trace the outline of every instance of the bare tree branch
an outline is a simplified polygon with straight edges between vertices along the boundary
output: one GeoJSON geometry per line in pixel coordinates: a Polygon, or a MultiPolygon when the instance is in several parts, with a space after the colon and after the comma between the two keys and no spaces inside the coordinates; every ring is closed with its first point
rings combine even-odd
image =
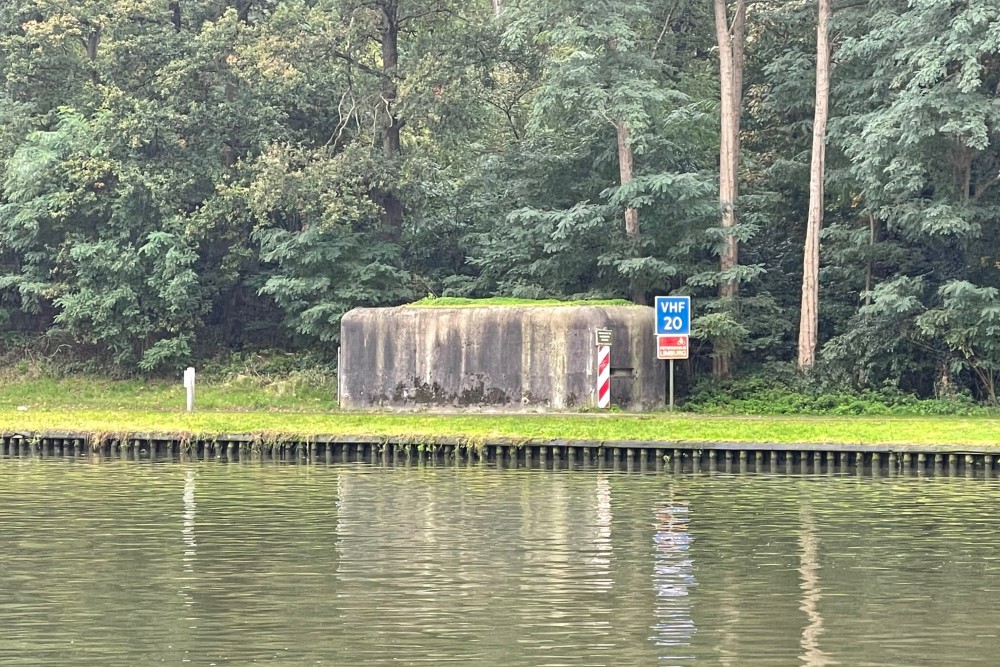
{"type": "Polygon", "coordinates": [[[659,47],[669,27],[673,12],[677,7],[679,0],[675,0],[674,4],[668,12],[664,20],[663,26],[654,44],[651,55],[651,59],[655,59],[659,47]]]}
{"type": "Polygon", "coordinates": [[[972,202],[978,202],[985,193],[1000,181],[1000,175],[999,175],[977,186],[975,194],[971,199],[972,202]]]}

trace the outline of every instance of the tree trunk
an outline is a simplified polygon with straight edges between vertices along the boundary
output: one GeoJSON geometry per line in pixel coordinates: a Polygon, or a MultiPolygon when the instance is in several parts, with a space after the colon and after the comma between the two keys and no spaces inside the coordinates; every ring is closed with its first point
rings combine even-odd
{"type": "MultiPolygon", "coordinates": [[[[400,131],[403,123],[394,115],[394,106],[398,93],[396,82],[398,74],[398,33],[399,29],[398,0],[385,0],[380,5],[383,22],[380,30],[382,65],[382,102],[384,115],[380,130],[383,147],[383,154],[388,164],[396,163],[401,155],[400,131]]],[[[401,239],[404,207],[391,187],[378,193],[377,201],[383,210],[381,217],[389,239],[397,242],[401,239]]]]}
{"type": "MultiPolygon", "coordinates": [[[[244,152],[237,130],[229,132],[223,143],[221,159],[225,168],[234,168],[244,152]]],[[[224,91],[227,102],[233,105],[236,101],[240,90],[238,78],[232,77],[227,80],[224,85],[224,91]]],[[[249,25],[249,14],[254,0],[237,0],[234,6],[237,11],[238,20],[245,25],[249,25]]],[[[180,31],[180,12],[179,1],[175,5],[175,28],[180,31]]]]}
{"type": "MultiPolygon", "coordinates": [[[[719,199],[721,214],[721,225],[724,231],[723,247],[720,256],[720,271],[724,273],[738,267],[738,240],[734,233],[737,221],[735,208],[738,196],[738,179],[740,144],[740,114],[742,103],[746,1],[738,0],[732,25],[729,24],[726,0],[714,0],[714,8],[717,40],[720,56],[720,166],[719,199]]],[[[718,378],[726,377],[731,373],[732,361],[732,352],[719,350],[713,358],[713,375],[718,378]]],[[[738,282],[734,279],[720,281],[719,296],[724,302],[732,299],[738,295],[738,282]]]]}
{"type": "Polygon", "coordinates": [[[91,82],[95,84],[99,83],[99,76],[97,66],[98,51],[101,39],[101,31],[100,27],[92,26],[88,23],[84,23],[85,26],[90,27],[90,31],[85,42],[85,50],[90,70],[89,75],[91,82]]]}
{"type": "Polygon", "coordinates": [[[810,178],[810,191],[806,239],[804,252],[801,309],[798,345],[798,365],[801,370],[807,371],[812,368],[815,362],[818,334],[819,261],[820,237],[824,207],[825,137],[828,113],[830,50],[828,39],[828,23],[831,11],[830,0],[818,0],[816,83],[810,178]]]}
{"type": "Polygon", "coordinates": [[[969,148],[962,142],[958,140],[954,154],[954,167],[956,183],[962,205],[968,205],[972,197],[972,164],[974,156],[974,150],[969,148]]]}
{"type": "Polygon", "coordinates": [[[237,0],[235,4],[239,21],[246,24],[249,23],[249,14],[253,4],[253,0],[237,0]]]}
{"type": "Polygon", "coordinates": [[[491,0],[495,16],[499,17],[503,9],[503,5],[502,0],[491,0]]]}
{"type": "MultiPolygon", "coordinates": [[[[618,156],[619,160],[620,184],[624,185],[633,180],[634,172],[634,155],[630,140],[630,132],[627,124],[623,121],[616,122],[618,156]]],[[[625,228],[627,236],[631,239],[636,239],[639,235],[639,217],[638,210],[626,205],[625,212],[625,228]]]]}
{"type": "Polygon", "coordinates": [[[170,3],[169,8],[171,12],[171,21],[174,26],[176,32],[180,32],[182,28],[182,17],[180,4],[180,0],[173,0],[170,3]]]}
{"type": "MultiPolygon", "coordinates": [[[[616,130],[620,177],[620,184],[623,186],[633,180],[634,174],[634,152],[630,142],[630,132],[626,122],[621,120],[615,123],[616,130]]],[[[640,234],[638,209],[627,205],[624,213],[626,235],[630,241],[636,241],[640,234]]],[[[633,284],[629,286],[629,298],[635,303],[641,305],[646,305],[646,291],[633,284]]]]}
{"type": "Polygon", "coordinates": [[[96,62],[101,35],[100,34],[100,29],[94,27],[88,36],[86,44],[86,52],[88,60],[92,63],[96,62]]]}
{"type": "Polygon", "coordinates": [[[871,305],[871,294],[873,274],[873,255],[876,242],[876,223],[874,215],[868,212],[869,234],[869,242],[868,255],[866,264],[865,295],[864,301],[865,305],[871,305]]]}
{"type": "MultiPolygon", "coordinates": [[[[634,151],[631,143],[629,126],[625,119],[619,119],[614,122],[616,137],[620,177],[619,182],[622,187],[634,179],[634,151]]],[[[626,236],[633,246],[637,247],[637,241],[640,235],[639,218],[639,210],[626,204],[624,216],[626,236]]],[[[645,306],[647,302],[645,289],[632,283],[628,287],[630,299],[636,304],[645,306]]],[[[609,52],[617,52],[618,44],[616,39],[609,38],[606,44],[609,52]]]]}

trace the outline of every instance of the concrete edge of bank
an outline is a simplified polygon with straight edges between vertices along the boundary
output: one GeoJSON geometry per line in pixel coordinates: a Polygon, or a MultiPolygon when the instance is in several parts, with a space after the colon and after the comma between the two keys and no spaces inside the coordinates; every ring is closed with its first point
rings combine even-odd
{"type": "Polygon", "coordinates": [[[82,457],[129,460],[280,461],[308,463],[359,462],[389,464],[423,463],[490,464],[500,467],[605,467],[642,470],[780,472],[831,472],[863,469],[875,472],[926,471],[953,474],[1000,474],[1000,446],[972,446],[957,444],[931,444],[801,443],[668,440],[643,441],[611,440],[484,438],[351,435],[285,435],[255,434],[97,433],[66,431],[12,431],[0,433],[0,457],[82,457]]]}

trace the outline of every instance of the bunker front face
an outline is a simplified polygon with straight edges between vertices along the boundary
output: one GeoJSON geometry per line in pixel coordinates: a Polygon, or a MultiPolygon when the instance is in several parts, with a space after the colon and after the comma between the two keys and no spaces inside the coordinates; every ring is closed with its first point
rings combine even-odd
{"type": "Polygon", "coordinates": [[[611,331],[610,362],[610,403],[626,409],[639,410],[664,406],[666,376],[661,362],[656,361],[653,308],[637,306],[495,306],[476,308],[403,308],[355,309],[343,316],[341,334],[341,406],[347,408],[384,407],[485,407],[497,409],[576,409],[595,406],[598,368],[594,337],[597,330],[611,331]]]}

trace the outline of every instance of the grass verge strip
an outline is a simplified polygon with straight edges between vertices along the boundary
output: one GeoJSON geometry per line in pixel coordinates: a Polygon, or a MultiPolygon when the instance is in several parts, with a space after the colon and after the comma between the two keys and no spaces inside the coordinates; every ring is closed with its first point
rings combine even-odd
{"type": "Polygon", "coordinates": [[[910,444],[1000,446],[1000,419],[965,417],[746,417],[690,415],[453,415],[425,414],[258,412],[197,412],[192,414],[167,412],[80,410],[0,412],[0,432],[45,431],[103,433],[183,433],[201,435],[232,433],[265,433],[301,436],[371,436],[413,438],[449,437],[481,440],[489,438],[645,441],[684,441],[768,443],[910,444]]]}

